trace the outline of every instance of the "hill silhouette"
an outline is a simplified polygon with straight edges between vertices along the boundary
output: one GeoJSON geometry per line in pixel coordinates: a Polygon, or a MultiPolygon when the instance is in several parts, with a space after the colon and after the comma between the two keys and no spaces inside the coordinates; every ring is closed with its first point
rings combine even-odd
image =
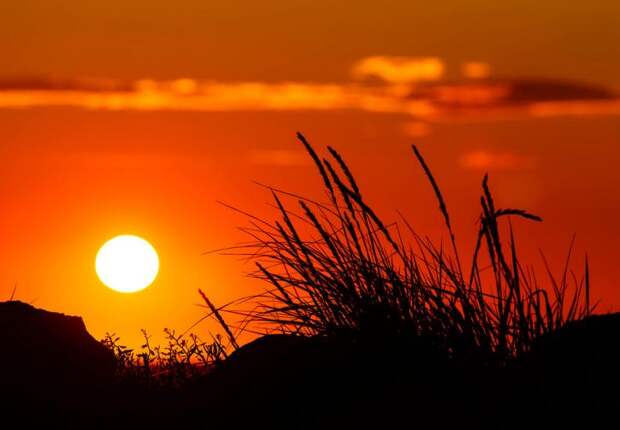
{"type": "Polygon", "coordinates": [[[620,383],[618,335],[620,331],[620,314],[596,315],[571,324],[538,340],[532,350],[502,368],[492,369],[450,361],[423,339],[369,339],[309,337],[286,335],[268,335],[244,345],[204,375],[177,389],[150,389],[139,384],[124,384],[113,375],[111,352],[87,333],[80,318],[41,310],[20,302],[0,302],[0,355],[2,359],[2,412],[8,417],[30,411],[26,416],[44,418],[110,418],[153,423],[166,418],[181,423],[199,423],[207,415],[211,425],[246,425],[255,428],[283,428],[295,422],[295,428],[402,428],[405,424],[415,428],[518,428],[532,421],[557,423],[613,416],[619,398],[607,389],[620,383]]]}
{"type": "Polygon", "coordinates": [[[29,407],[36,405],[38,410],[59,411],[64,409],[90,407],[90,396],[103,386],[109,384],[114,374],[115,357],[111,352],[89,334],[81,318],[35,308],[28,304],[17,301],[0,302],[0,397],[2,405],[8,409],[21,409],[25,404],[29,407]]]}

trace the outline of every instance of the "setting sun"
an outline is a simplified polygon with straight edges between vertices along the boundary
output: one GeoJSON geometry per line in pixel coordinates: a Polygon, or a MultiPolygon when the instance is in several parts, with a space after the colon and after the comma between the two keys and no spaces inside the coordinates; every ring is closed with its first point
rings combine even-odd
{"type": "Polygon", "coordinates": [[[159,270],[159,259],[157,253],[151,244],[139,237],[131,235],[120,235],[106,242],[97,253],[95,265],[97,275],[103,284],[116,291],[126,293],[132,293],[142,290],[150,285],[155,279],[159,270]]]}

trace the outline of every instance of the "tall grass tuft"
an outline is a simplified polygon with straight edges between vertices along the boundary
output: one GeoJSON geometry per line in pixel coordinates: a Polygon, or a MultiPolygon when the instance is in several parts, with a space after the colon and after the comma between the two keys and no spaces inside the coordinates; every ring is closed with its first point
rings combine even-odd
{"type": "Polygon", "coordinates": [[[418,336],[429,339],[452,357],[485,357],[500,363],[528,350],[535,338],[591,313],[588,259],[582,279],[571,275],[568,263],[559,279],[548,270],[548,282],[542,287],[530,268],[523,265],[518,256],[511,220],[542,221],[540,217],[521,209],[495,207],[488,176],[483,178],[477,239],[473,246],[471,267],[463,267],[446,201],[430,168],[418,148],[412,145],[413,154],[434,191],[451,243],[449,250],[417,234],[404,219],[400,224],[384,222],[366,199],[345,160],[335,149],[328,147],[329,156],[322,158],[301,133],[298,138],[315,164],[327,194],[327,202],[320,202],[270,187],[280,219],[270,222],[250,216],[251,226],[243,230],[252,238],[250,243],[230,251],[253,260],[257,268],[251,275],[267,282],[271,287],[254,300],[256,307],[244,315],[252,321],[251,327],[266,325],[285,333],[309,336],[336,336],[344,334],[360,338],[371,336],[403,337],[418,336]],[[290,200],[294,201],[296,209],[291,209],[290,200]]]}

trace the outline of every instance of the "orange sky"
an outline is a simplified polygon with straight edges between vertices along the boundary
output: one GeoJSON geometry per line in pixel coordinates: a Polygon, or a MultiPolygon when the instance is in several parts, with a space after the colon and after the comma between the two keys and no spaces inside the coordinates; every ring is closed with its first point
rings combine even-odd
{"type": "Polygon", "coordinates": [[[575,2],[505,1],[437,2],[359,2],[277,1],[264,3],[232,1],[215,5],[203,2],[89,1],[63,0],[51,3],[25,0],[0,4],[0,231],[0,294],[8,297],[17,282],[17,298],[54,310],[82,315],[95,337],[114,330],[135,346],[141,327],[158,333],[164,326],[184,330],[202,315],[196,288],[202,288],[219,304],[260,288],[242,275],[249,268],[234,258],[200,254],[242,240],[236,227],[245,221],[216,203],[218,199],[268,216],[269,195],[251,182],[255,180],[320,197],[320,182],[293,135],[302,130],[317,145],[335,145],[345,156],[386,219],[396,219],[396,209],[403,211],[418,230],[440,238],[435,202],[407,147],[415,141],[426,155],[444,189],[464,244],[474,232],[480,179],[487,169],[500,204],[526,208],[544,217],[545,223],[521,229],[523,250],[538,265],[538,246],[559,266],[574,232],[577,236],[577,259],[590,252],[594,295],[602,299],[604,310],[620,305],[617,258],[620,170],[620,103],[616,95],[620,73],[620,7],[616,1],[600,1],[585,8],[575,2]],[[132,296],[116,293],[99,284],[94,273],[94,253],[106,239],[121,233],[135,233],[151,241],[161,255],[161,275],[153,286],[132,296]]]}

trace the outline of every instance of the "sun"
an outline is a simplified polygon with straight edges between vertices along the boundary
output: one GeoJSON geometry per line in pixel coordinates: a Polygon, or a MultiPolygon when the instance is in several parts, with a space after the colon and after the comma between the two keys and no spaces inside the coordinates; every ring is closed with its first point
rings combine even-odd
{"type": "Polygon", "coordinates": [[[159,271],[159,261],[158,254],[150,243],[140,237],[132,235],[119,235],[106,242],[98,251],[95,262],[96,273],[103,284],[116,291],[124,293],[133,293],[144,289],[153,283],[159,271]]]}

